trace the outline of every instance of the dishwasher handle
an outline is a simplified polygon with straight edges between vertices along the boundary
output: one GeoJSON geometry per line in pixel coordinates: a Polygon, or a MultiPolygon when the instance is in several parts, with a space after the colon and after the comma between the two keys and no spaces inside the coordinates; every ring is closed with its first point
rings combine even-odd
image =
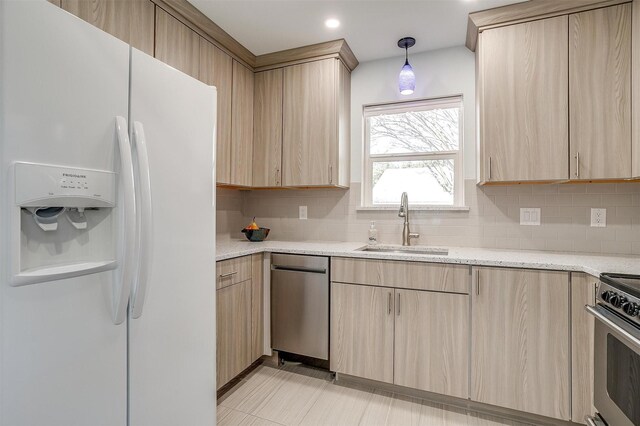
{"type": "Polygon", "coordinates": [[[294,266],[276,265],[272,265],[270,270],[275,270],[295,272],[313,273],[322,274],[326,274],[328,269],[322,268],[312,268],[300,266],[294,266]]]}

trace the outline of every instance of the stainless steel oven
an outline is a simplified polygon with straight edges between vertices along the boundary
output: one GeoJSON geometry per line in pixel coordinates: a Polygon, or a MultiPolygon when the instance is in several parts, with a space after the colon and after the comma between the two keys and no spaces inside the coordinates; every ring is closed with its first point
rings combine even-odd
{"type": "Polygon", "coordinates": [[[600,278],[600,282],[595,306],[586,306],[587,311],[595,317],[594,362],[594,404],[601,418],[588,420],[592,425],[603,419],[608,426],[640,426],[640,277],[627,275],[603,274],[600,278]]]}

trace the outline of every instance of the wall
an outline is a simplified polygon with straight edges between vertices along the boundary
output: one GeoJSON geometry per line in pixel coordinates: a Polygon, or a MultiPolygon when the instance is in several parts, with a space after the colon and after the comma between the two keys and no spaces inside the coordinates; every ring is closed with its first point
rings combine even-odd
{"type": "Polygon", "coordinates": [[[464,129],[463,140],[464,172],[466,178],[475,178],[475,55],[464,46],[412,55],[408,58],[416,75],[416,88],[413,95],[407,96],[399,95],[397,76],[404,62],[404,56],[368,62],[359,65],[352,73],[351,136],[351,182],[362,182],[363,129],[362,118],[363,106],[370,104],[456,95],[463,95],[463,107],[464,129]]]}
{"type": "MultiPolygon", "coordinates": [[[[469,212],[452,212],[414,211],[410,213],[411,231],[422,234],[417,244],[439,246],[456,246],[627,254],[640,255],[640,183],[556,185],[528,185],[477,187],[473,180],[466,180],[466,198],[469,212]],[[519,207],[541,207],[541,226],[519,226],[519,207]],[[589,226],[591,207],[605,207],[607,211],[607,228],[594,228],[589,226]]],[[[365,245],[370,221],[375,219],[381,243],[400,244],[403,223],[395,211],[357,211],[360,193],[360,184],[354,183],[350,190],[255,191],[244,194],[243,211],[247,223],[254,215],[259,225],[271,228],[270,239],[282,240],[362,241],[365,245]],[[308,220],[298,220],[298,205],[308,205],[308,220]]]]}
{"type": "Polygon", "coordinates": [[[243,199],[243,195],[240,191],[222,188],[216,188],[216,235],[217,241],[227,241],[231,238],[236,239],[243,236],[240,232],[246,225],[244,216],[242,211],[243,199]]]}
{"type": "Polygon", "coordinates": [[[381,243],[400,244],[403,220],[393,211],[359,211],[362,151],[362,107],[366,104],[408,99],[462,94],[464,99],[464,119],[465,203],[469,208],[468,212],[411,211],[411,230],[422,234],[417,244],[439,246],[463,246],[493,248],[549,250],[640,255],[640,183],[559,185],[527,185],[480,187],[475,185],[475,65],[474,55],[463,46],[410,56],[416,75],[416,92],[410,97],[401,97],[397,92],[397,75],[402,64],[402,57],[362,63],[352,74],[352,139],[351,188],[347,190],[285,190],[238,192],[226,190],[218,198],[218,229],[225,238],[243,238],[239,230],[255,216],[259,225],[271,228],[270,239],[285,240],[366,241],[370,220],[376,221],[381,243]],[[519,211],[520,207],[541,207],[541,226],[519,226],[519,211]],[[593,228],[589,226],[591,207],[607,208],[607,228],[593,228]],[[299,205],[308,205],[308,220],[298,220],[299,205]]]}

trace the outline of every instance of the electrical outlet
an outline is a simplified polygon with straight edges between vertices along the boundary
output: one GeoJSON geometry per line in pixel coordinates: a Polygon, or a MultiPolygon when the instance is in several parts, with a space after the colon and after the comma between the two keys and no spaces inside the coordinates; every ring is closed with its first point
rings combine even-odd
{"type": "Polygon", "coordinates": [[[606,209],[602,208],[592,208],[591,211],[591,227],[606,227],[606,209]]]}
{"type": "Polygon", "coordinates": [[[307,213],[308,211],[307,206],[299,206],[299,219],[302,220],[307,220],[307,213]]]}
{"type": "Polygon", "coordinates": [[[520,225],[539,226],[540,224],[541,208],[520,208],[520,225]]]}

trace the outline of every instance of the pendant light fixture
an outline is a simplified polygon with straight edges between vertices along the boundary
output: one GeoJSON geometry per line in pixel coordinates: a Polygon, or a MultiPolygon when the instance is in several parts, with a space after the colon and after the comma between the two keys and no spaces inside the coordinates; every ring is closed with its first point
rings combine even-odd
{"type": "Polygon", "coordinates": [[[411,66],[408,61],[408,48],[414,46],[416,41],[414,37],[406,37],[398,40],[398,47],[405,49],[405,63],[400,72],[398,80],[400,93],[403,95],[408,95],[413,94],[415,87],[415,75],[411,66]]]}

